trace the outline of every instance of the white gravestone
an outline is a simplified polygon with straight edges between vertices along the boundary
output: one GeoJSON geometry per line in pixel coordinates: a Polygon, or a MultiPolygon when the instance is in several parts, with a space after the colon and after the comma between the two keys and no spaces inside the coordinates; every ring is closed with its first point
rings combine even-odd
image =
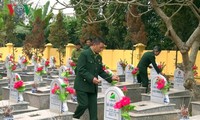
{"type": "Polygon", "coordinates": [[[66,67],[69,68],[70,68],[70,69],[73,73],[74,76],[75,74],[75,72],[70,64],[70,62],[72,62],[74,61],[70,58],[68,58],[66,67]]]}
{"type": "MultiPolygon", "coordinates": [[[[19,59],[18,64],[19,62],[20,67],[25,70],[27,69],[27,65],[24,63],[22,62],[27,59],[26,58],[25,56],[20,56],[19,59]]],[[[27,62],[28,62],[28,61],[27,60],[27,62]]]]}
{"type": "Polygon", "coordinates": [[[62,73],[66,71],[68,68],[69,70],[69,68],[65,66],[61,66],[59,69],[59,78],[63,79],[64,77],[63,78],[62,73]]]}
{"type": "Polygon", "coordinates": [[[101,80],[102,92],[102,93],[106,93],[105,92],[108,88],[112,86],[111,83],[108,82],[104,79],[99,76],[98,75],[98,79],[101,80]]]}
{"type": "Polygon", "coordinates": [[[137,83],[137,80],[135,76],[133,76],[132,72],[134,68],[133,65],[130,64],[126,66],[125,71],[125,81],[129,83],[137,83]]]}
{"type": "Polygon", "coordinates": [[[20,66],[21,69],[23,67],[21,66],[22,64],[22,57],[24,56],[20,55],[18,57],[18,63],[20,66]]]}
{"type": "MultiPolygon", "coordinates": [[[[7,71],[7,77],[10,81],[12,78],[12,72],[9,67],[14,63],[12,61],[8,61],[7,64],[7,69],[6,67],[7,71]]],[[[11,67],[11,69],[12,69],[12,68],[11,67]]]]}
{"type": "MultiPolygon", "coordinates": [[[[35,64],[34,67],[34,83],[36,83],[37,84],[42,82],[43,81],[42,76],[38,75],[36,72],[39,67],[42,67],[40,64],[35,64]]],[[[43,69],[44,69],[45,68],[43,68],[43,69]]]]}
{"type": "Polygon", "coordinates": [[[185,90],[184,85],[183,87],[184,81],[184,72],[178,68],[177,68],[174,73],[174,89],[185,90]]]}
{"type": "Polygon", "coordinates": [[[158,74],[152,64],[150,66],[152,67],[150,71],[150,80],[154,79],[156,75],[157,77],[158,74]]]}
{"type": "MultiPolygon", "coordinates": [[[[63,103],[60,99],[59,101],[59,96],[57,94],[53,94],[52,91],[51,91],[50,92],[50,111],[58,113],[60,113],[64,112],[63,109],[63,103]]],[[[61,84],[65,84],[64,83],[62,79],[54,79],[51,83],[51,90],[55,87],[56,86],[58,86],[61,91],[59,92],[65,92],[64,88],[61,87],[61,84]]]]}
{"type": "Polygon", "coordinates": [[[124,71],[123,68],[120,64],[120,62],[118,62],[117,65],[117,75],[124,75],[124,71]]]}
{"type": "Polygon", "coordinates": [[[34,53],[31,58],[31,64],[33,65],[37,64],[37,57],[34,53]]]}
{"type": "Polygon", "coordinates": [[[165,95],[161,92],[162,91],[158,89],[157,86],[156,82],[157,82],[158,77],[162,79],[164,79],[164,80],[167,85],[167,81],[165,77],[159,74],[160,75],[155,76],[151,81],[151,101],[158,103],[164,103],[164,101],[165,95]]]}
{"type": "Polygon", "coordinates": [[[47,61],[45,58],[42,58],[41,61],[41,66],[43,66],[45,71],[49,72],[48,71],[48,67],[45,65],[47,61]]]}
{"type": "Polygon", "coordinates": [[[20,75],[16,73],[14,74],[12,74],[12,78],[10,82],[10,87],[9,100],[16,103],[19,101],[19,94],[17,90],[17,89],[14,88],[14,83],[17,81],[16,76],[20,77],[18,78],[21,79],[20,75]]]}
{"type": "Polygon", "coordinates": [[[124,95],[121,89],[117,87],[111,87],[107,89],[105,93],[104,104],[104,120],[122,120],[121,111],[120,109],[115,109],[114,107],[115,103],[122,99],[123,96],[124,98],[124,95]]]}
{"type": "Polygon", "coordinates": [[[55,65],[55,58],[56,57],[52,56],[50,58],[50,66],[48,67],[53,68],[57,67],[55,65]]]}

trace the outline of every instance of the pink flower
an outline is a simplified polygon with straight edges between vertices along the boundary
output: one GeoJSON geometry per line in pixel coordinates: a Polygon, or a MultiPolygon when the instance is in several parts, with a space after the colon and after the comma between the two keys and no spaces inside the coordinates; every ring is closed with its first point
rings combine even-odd
{"type": "Polygon", "coordinates": [[[195,65],[192,67],[192,70],[197,70],[198,67],[195,65]]]}
{"type": "Polygon", "coordinates": [[[71,67],[72,67],[76,66],[76,63],[75,63],[72,61],[69,63],[71,67]]]}
{"type": "Polygon", "coordinates": [[[37,72],[41,72],[43,69],[43,67],[38,67],[37,70],[37,72]]]}
{"type": "Polygon", "coordinates": [[[132,74],[133,75],[137,75],[139,72],[139,67],[138,69],[137,67],[133,69],[132,74]]]}
{"type": "Polygon", "coordinates": [[[126,86],[125,85],[122,89],[123,92],[127,92],[128,91],[126,86]]]}
{"type": "Polygon", "coordinates": [[[61,89],[59,88],[56,84],[52,90],[51,89],[52,94],[55,94],[57,90],[61,89]]]}
{"type": "Polygon", "coordinates": [[[65,78],[63,79],[66,84],[70,83],[69,82],[68,78],[65,78]]]}
{"type": "Polygon", "coordinates": [[[21,80],[16,82],[15,81],[14,88],[17,89],[18,89],[23,86],[23,81],[21,80]]]}
{"type": "Polygon", "coordinates": [[[125,106],[130,104],[131,102],[130,98],[126,96],[122,98],[121,102],[122,106],[125,106]]]}
{"type": "Polygon", "coordinates": [[[121,109],[123,107],[121,101],[117,102],[116,102],[114,106],[115,109],[121,109]]]}
{"type": "Polygon", "coordinates": [[[156,82],[157,84],[157,88],[160,89],[164,88],[165,87],[165,83],[164,79],[160,79],[156,82]]]}
{"type": "Polygon", "coordinates": [[[49,63],[50,63],[48,59],[45,63],[46,68],[48,65],[49,67],[49,63]]]}
{"type": "Polygon", "coordinates": [[[68,90],[69,94],[74,94],[75,92],[75,90],[73,88],[69,87],[67,87],[66,90],[67,92],[68,90]]]}

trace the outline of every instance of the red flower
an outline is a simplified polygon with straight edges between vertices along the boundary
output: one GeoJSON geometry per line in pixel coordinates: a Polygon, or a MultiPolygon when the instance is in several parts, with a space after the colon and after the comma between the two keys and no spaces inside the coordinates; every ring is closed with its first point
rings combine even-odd
{"type": "Polygon", "coordinates": [[[43,69],[43,65],[42,67],[38,67],[37,70],[37,72],[41,72],[43,69]]]}
{"type": "Polygon", "coordinates": [[[48,67],[50,62],[49,61],[48,59],[45,63],[45,66],[48,67]]]}
{"type": "Polygon", "coordinates": [[[14,88],[17,89],[23,86],[23,81],[21,80],[16,82],[15,81],[14,88]]]}
{"type": "Polygon", "coordinates": [[[64,81],[67,85],[69,82],[68,78],[64,78],[64,81]]]}
{"type": "Polygon", "coordinates": [[[131,102],[130,98],[126,96],[122,98],[121,102],[122,106],[125,106],[130,104],[131,102]]]}
{"type": "Polygon", "coordinates": [[[123,107],[121,101],[117,102],[116,102],[114,106],[115,109],[121,109],[123,107]]]}
{"type": "Polygon", "coordinates": [[[125,85],[122,89],[123,92],[127,92],[128,91],[126,86],[125,85]]]}
{"type": "Polygon", "coordinates": [[[16,64],[13,64],[11,69],[12,69],[13,72],[17,67],[16,64]]]}
{"type": "Polygon", "coordinates": [[[21,62],[25,64],[26,62],[27,64],[27,59],[25,59],[21,62]]]}
{"type": "Polygon", "coordinates": [[[157,88],[160,89],[164,88],[165,87],[165,83],[164,79],[160,79],[156,82],[157,84],[157,88]]]}
{"type": "Polygon", "coordinates": [[[69,63],[71,67],[72,67],[76,66],[76,63],[75,63],[72,61],[69,63]]]}
{"type": "Polygon", "coordinates": [[[56,84],[52,90],[51,89],[52,94],[55,94],[57,90],[61,89],[59,88],[56,84]]]}
{"type": "Polygon", "coordinates": [[[198,67],[195,65],[192,67],[192,70],[197,70],[198,67]]]}
{"type": "Polygon", "coordinates": [[[73,88],[69,87],[67,87],[66,90],[67,92],[68,90],[69,94],[74,94],[75,92],[75,90],[73,88]]]}

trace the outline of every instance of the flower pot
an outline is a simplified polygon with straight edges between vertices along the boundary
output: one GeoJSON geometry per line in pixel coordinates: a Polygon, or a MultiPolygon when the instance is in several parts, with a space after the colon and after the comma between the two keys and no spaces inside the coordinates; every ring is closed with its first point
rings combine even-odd
{"type": "Polygon", "coordinates": [[[13,116],[7,116],[9,117],[4,117],[3,120],[14,120],[13,116]]]}
{"type": "Polygon", "coordinates": [[[170,95],[166,94],[164,96],[164,104],[169,104],[170,103],[169,96],[170,95]]]}
{"type": "Polygon", "coordinates": [[[68,110],[68,108],[67,101],[64,101],[62,105],[62,112],[67,112],[68,110]]]}
{"type": "Polygon", "coordinates": [[[23,97],[23,93],[19,92],[18,97],[18,102],[23,102],[24,101],[23,97]]]}

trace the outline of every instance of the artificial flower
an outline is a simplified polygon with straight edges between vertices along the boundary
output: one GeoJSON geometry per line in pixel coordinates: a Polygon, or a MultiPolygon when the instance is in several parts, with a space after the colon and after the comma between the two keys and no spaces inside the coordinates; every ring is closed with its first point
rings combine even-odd
{"type": "Polygon", "coordinates": [[[76,63],[71,60],[70,59],[69,65],[72,67],[73,71],[76,67],[76,63]]]}
{"type": "Polygon", "coordinates": [[[130,98],[126,96],[125,95],[122,99],[115,103],[114,108],[117,109],[121,109],[122,113],[122,117],[126,120],[131,120],[131,118],[129,114],[130,111],[134,110],[135,106],[130,104],[131,102],[130,98]]]}
{"type": "Polygon", "coordinates": [[[22,63],[26,65],[28,65],[28,63],[29,63],[27,59],[23,59],[22,63]]]}
{"type": "Polygon", "coordinates": [[[162,90],[160,91],[164,94],[166,94],[168,90],[170,87],[170,83],[166,81],[162,78],[158,76],[157,79],[156,84],[157,84],[156,88],[160,90],[162,90]],[[166,82],[167,82],[167,83],[166,84],[166,82]]]}
{"type": "Polygon", "coordinates": [[[24,92],[25,91],[25,87],[24,83],[17,74],[15,77],[17,81],[14,83],[14,88],[18,90],[18,92],[24,92]]]}
{"type": "Polygon", "coordinates": [[[64,72],[60,75],[66,78],[68,77],[68,76],[73,74],[73,71],[70,70],[70,68],[68,68],[64,71],[66,72],[64,72]]]}
{"type": "Polygon", "coordinates": [[[139,67],[138,69],[137,67],[133,69],[131,73],[132,73],[133,76],[137,76],[139,73],[139,67]]]}
{"type": "Polygon", "coordinates": [[[46,72],[43,68],[43,66],[39,67],[38,67],[36,71],[36,75],[37,73],[40,77],[41,76],[46,74],[46,72]]]}
{"type": "Polygon", "coordinates": [[[45,67],[49,67],[50,62],[48,61],[50,60],[46,60],[45,63],[45,67]]]}
{"type": "Polygon", "coordinates": [[[119,63],[123,69],[124,71],[125,69],[128,64],[128,62],[124,59],[123,61],[120,59],[119,63]]]}
{"type": "Polygon", "coordinates": [[[199,75],[198,74],[197,69],[198,71],[198,68],[195,64],[192,68],[193,74],[195,76],[199,75]]]}
{"type": "Polygon", "coordinates": [[[10,66],[9,65],[9,70],[12,71],[16,70],[17,66],[16,64],[12,62],[10,66]]]}

